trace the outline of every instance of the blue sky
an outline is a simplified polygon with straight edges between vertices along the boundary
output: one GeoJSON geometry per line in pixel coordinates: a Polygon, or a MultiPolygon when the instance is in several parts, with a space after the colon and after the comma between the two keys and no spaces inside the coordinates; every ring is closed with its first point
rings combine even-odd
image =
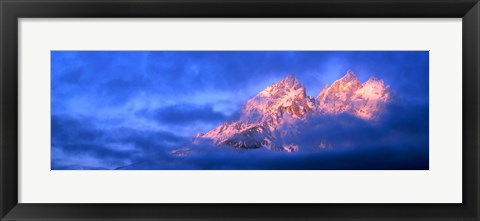
{"type": "Polygon", "coordinates": [[[90,169],[108,169],[131,163],[151,155],[162,155],[157,146],[174,146],[181,143],[197,132],[205,132],[231,117],[241,106],[244,102],[267,86],[292,73],[306,86],[308,95],[316,96],[324,86],[340,78],[350,69],[364,82],[371,76],[383,79],[399,102],[406,104],[428,106],[428,65],[429,59],[427,51],[418,52],[396,51],[349,52],[321,51],[51,51],[52,167],[60,169],[65,168],[90,169]]]}

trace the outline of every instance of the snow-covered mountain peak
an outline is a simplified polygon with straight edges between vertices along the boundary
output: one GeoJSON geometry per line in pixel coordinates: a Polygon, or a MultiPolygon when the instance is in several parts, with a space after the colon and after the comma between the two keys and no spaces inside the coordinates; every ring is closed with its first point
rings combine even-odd
{"type": "Polygon", "coordinates": [[[388,99],[388,86],[385,86],[384,81],[371,76],[366,82],[361,83],[352,71],[347,71],[346,75],[333,83],[329,88],[328,84],[319,94],[316,99],[318,110],[323,114],[330,114],[351,113],[361,118],[366,119],[374,118],[377,113],[382,109],[384,103],[386,103],[388,99]]]}
{"type": "Polygon", "coordinates": [[[301,85],[296,77],[292,74],[269,86],[249,100],[243,105],[239,119],[224,123],[206,133],[202,136],[197,136],[198,139],[209,139],[218,145],[227,145],[245,149],[264,147],[270,149],[290,151],[298,151],[298,145],[287,143],[283,143],[283,139],[299,134],[297,124],[308,122],[310,116],[323,115],[335,115],[343,113],[347,113],[363,119],[369,120],[375,118],[383,109],[384,104],[389,100],[388,86],[381,80],[371,78],[362,84],[353,72],[349,70],[345,75],[330,86],[326,85],[315,99],[307,95],[305,86],[301,85]]]}
{"type": "Polygon", "coordinates": [[[334,88],[337,90],[343,91],[353,89],[355,89],[360,86],[361,82],[360,81],[354,73],[353,71],[349,70],[348,70],[346,74],[343,77],[336,81],[332,84],[332,88],[334,88]]]}
{"type": "Polygon", "coordinates": [[[377,78],[373,76],[371,77],[365,82],[363,83],[366,84],[372,84],[381,85],[385,85],[383,80],[377,78]]]}
{"type": "Polygon", "coordinates": [[[263,91],[259,93],[259,95],[266,96],[274,96],[280,93],[297,90],[300,89],[305,89],[305,87],[299,83],[298,79],[296,78],[294,74],[291,74],[276,83],[271,83],[273,84],[267,87],[263,90],[263,91]]]}
{"type": "Polygon", "coordinates": [[[291,74],[286,77],[280,80],[277,84],[277,85],[281,86],[292,87],[299,86],[300,84],[298,80],[294,74],[291,74]]]}
{"type": "Polygon", "coordinates": [[[357,77],[353,71],[352,70],[348,70],[344,76],[340,79],[339,80],[344,82],[359,81],[357,77]]]}
{"type": "Polygon", "coordinates": [[[349,70],[343,77],[336,81],[330,86],[326,85],[318,95],[316,99],[317,103],[324,103],[326,99],[343,100],[345,101],[356,90],[361,87],[361,83],[353,71],[349,70]],[[331,95],[330,97],[326,96],[327,94],[331,95]]]}
{"type": "Polygon", "coordinates": [[[285,114],[289,114],[291,117],[300,118],[304,116],[309,110],[315,108],[314,104],[306,94],[306,88],[302,85],[299,82],[294,75],[290,75],[267,87],[261,92],[246,102],[243,108],[243,115],[251,116],[253,112],[263,117],[267,114],[269,118],[273,114],[281,117],[285,114]]]}

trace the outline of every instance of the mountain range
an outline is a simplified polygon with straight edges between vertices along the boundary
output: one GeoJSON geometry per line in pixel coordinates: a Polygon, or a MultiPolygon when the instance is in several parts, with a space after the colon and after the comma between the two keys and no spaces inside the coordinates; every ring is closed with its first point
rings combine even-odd
{"type": "MultiPolygon", "coordinates": [[[[240,110],[240,116],[236,119],[228,121],[205,133],[198,133],[193,142],[197,144],[204,143],[210,143],[220,146],[230,146],[242,149],[266,148],[272,150],[293,152],[303,148],[294,138],[305,132],[305,125],[312,125],[312,119],[328,116],[336,116],[342,114],[350,115],[356,118],[368,121],[374,121],[380,115],[390,98],[389,88],[382,80],[371,77],[365,82],[361,83],[353,71],[348,70],[343,77],[337,80],[331,85],[326,85],[316,97],[308,96],[305,88],[294,75],[290,75],[267,87],[245,103],[240,110]]],[[[320,139],[315,146],[319,148],[328,147],[328,141],[320,139]]]]}

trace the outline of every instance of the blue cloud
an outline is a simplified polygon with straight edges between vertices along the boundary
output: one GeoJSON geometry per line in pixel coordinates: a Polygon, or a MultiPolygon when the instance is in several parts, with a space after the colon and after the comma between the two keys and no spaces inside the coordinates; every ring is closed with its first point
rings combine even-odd
{"type": "Polygon", "coordinates": [[[165,154],[171,146],[177,146],[185,143],[188,139],[176,135],[166,131],[152,130],[141,130],[116,126],[116,123],[101,123],[97,120],[84,117],[75,117],[52,115],[52,169],[73,169],[77,168],[92,169],[114,169],[121,165],[131,164],[135,162],[145,160],[151,157],[159,157],[165,154]],[[71,165],[68,160],[77,162],[71,165]],[[92,168],[92,164],[97,166],[92,168]]]}
{"type": "Polygon", "coordinates": [[[139,112],[138,115],[142,116],[154,121],[158,121],[160,124],[164,124],[171,125],[171,124],[178,125],[189,124],[201,122],[209,122],[218,123],[224,121],[230,117],[221,112],[217,111],[213,109],[212,105],[205,105],[201,106],[197,105],[191,105],[181,104],[179,105],[174,105],[163,107],[153,111],[144,110],[139,112]]]}

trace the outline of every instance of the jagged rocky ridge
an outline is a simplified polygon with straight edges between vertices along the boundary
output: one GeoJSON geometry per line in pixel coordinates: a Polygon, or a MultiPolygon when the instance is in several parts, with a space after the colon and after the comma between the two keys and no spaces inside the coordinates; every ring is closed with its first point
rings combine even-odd
{"type": "MultiPolygon", "coordinates": [[[[300,125],[308,123],[311,118],[318,116],[349,114],[365,120],[373,120],[378,117],[385,105],[389,100],[389,90],[383,81],[372,77],[362,84],[352,71],[347,71],[344,77],[334,82],[331,86],[326,85],[315,98],[307,95],[305,87],[301,85],[294,75],[290,75],[276,83],[269,86],[245,103],[240,112],[240,118],[224,123],[204,134],[200,132],[194,140],[194,144],[209,142],[218,145],[232,146],[237,148],[250,149],[263,147],[271,150],[288,151],[299,151],[299,144],[285,141],[301,133],[300,125]]],[[[327,142],[321,141],[317,146],[323,148],[327,146],[327,142]]]]}

